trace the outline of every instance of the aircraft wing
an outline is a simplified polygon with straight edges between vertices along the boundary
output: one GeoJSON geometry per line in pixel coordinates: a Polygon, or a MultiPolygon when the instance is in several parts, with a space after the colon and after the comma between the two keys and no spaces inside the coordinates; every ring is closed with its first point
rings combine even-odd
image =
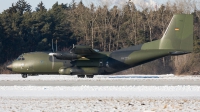
{"type": "Polygon", "coordinates": [[[71,49],[71,53],[76,54],[89,59],[92,58],[101,58],[106,56],[106,54],[103,54],[98,51],[100,50],[92,49],[91,47],[83,45],[75,45],[73,49],[71,49]]]}
{"type": "Polygon", "coordinates": [[[74,48],[72,48],[70,52],[78,55],[85,56],[96,54],[98,54],[98,52],[97,52],[90,47],[89,46],[81,45],[75,45],[74,48]]]}
{"type": "Polygon", "coordinates": [[[66,60],[71,60],[82,59],[80,58],[85,59],[90,59],[94,58],[93,59],[97,58],[101,58],[106,56],[107,55],[103,54],[96,50],[91,48],[91,47],[83,45],[78,45],[74,46],[73,50],[72,48],[70,52],[60,52],[54,53],[50,53],[48,54],[57,58],[57,59],[66,60]]]}

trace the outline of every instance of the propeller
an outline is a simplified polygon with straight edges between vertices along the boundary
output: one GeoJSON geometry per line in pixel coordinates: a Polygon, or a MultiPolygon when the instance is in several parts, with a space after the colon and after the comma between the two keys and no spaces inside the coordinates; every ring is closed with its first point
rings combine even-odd
{"type": "Polygon", "coordinates": [[[50,55],[52,59],[52,70],[54,67],[54,53],[49,53],[49,57],[50,55]]]}
{"type": "MultiPolygon", "coordinates": [[[[55,57],[54,56],[56,53],[54,52],[53,39],[52,40],[52,49],[53,53],[49,53],[49,57],[50,55],[52,59],[52,69],[54,69],[55,58],[54,60],[55,57]]],[[[57,53],[57,39],[56,41],[56,51],[57,53]]]]}
{"type": "Polygon", "coordinates": [[[52,38],[52,51],[54,52],[53,40],[52,38]]]}

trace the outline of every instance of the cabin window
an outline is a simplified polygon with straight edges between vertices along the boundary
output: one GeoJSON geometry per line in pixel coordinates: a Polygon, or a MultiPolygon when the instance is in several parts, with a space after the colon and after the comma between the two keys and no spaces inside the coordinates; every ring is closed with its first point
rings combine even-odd
{"type": "Polygon", "coordinates": [[[106,67],[109,67],[109,62],[107,60],[106,65],[106,67]]]}
{"type": "Polygon", "coordinates": [[[102,67],[103,65],[103,60],[100,60],[99,62],[99,66],[102,67]]]}

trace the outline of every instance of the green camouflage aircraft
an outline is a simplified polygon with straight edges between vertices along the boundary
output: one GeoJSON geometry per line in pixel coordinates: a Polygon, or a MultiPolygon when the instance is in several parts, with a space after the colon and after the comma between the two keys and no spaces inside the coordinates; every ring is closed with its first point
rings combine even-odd
{"type": "Polygon", "coordinates": [[[170,55],[180,55],[189,53],[193,51],[193,16],[188,14],[178,14],[174,15],[166,31],[161,39],[154,41],[122,49],[112,52],[100,52],[91,48],[90,46],[77,45],[69,52],[57,52],[53,53],[49,52],[37,52],[25,53],[21,55],[11,64],[7,66],[7,69],[11,70],[14,72],[22,74],[22,77],[25,78],[29,75],[46,74],[74,75],[76,75],[81,78],[87,77],[92,79],[94,75],[102,74],[101,75],[111,74],[117,72],[136,66],[143,64],[162,57],[170,55]]]}

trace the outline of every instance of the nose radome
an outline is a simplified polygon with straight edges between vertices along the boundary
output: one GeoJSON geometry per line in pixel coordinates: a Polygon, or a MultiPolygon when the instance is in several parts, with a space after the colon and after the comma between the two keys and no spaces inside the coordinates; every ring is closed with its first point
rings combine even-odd
{"type": "Polygon", "coordinates": [[[8,64],[6,68],[11,71],[12,71],[12,64],[8,64]]]}

